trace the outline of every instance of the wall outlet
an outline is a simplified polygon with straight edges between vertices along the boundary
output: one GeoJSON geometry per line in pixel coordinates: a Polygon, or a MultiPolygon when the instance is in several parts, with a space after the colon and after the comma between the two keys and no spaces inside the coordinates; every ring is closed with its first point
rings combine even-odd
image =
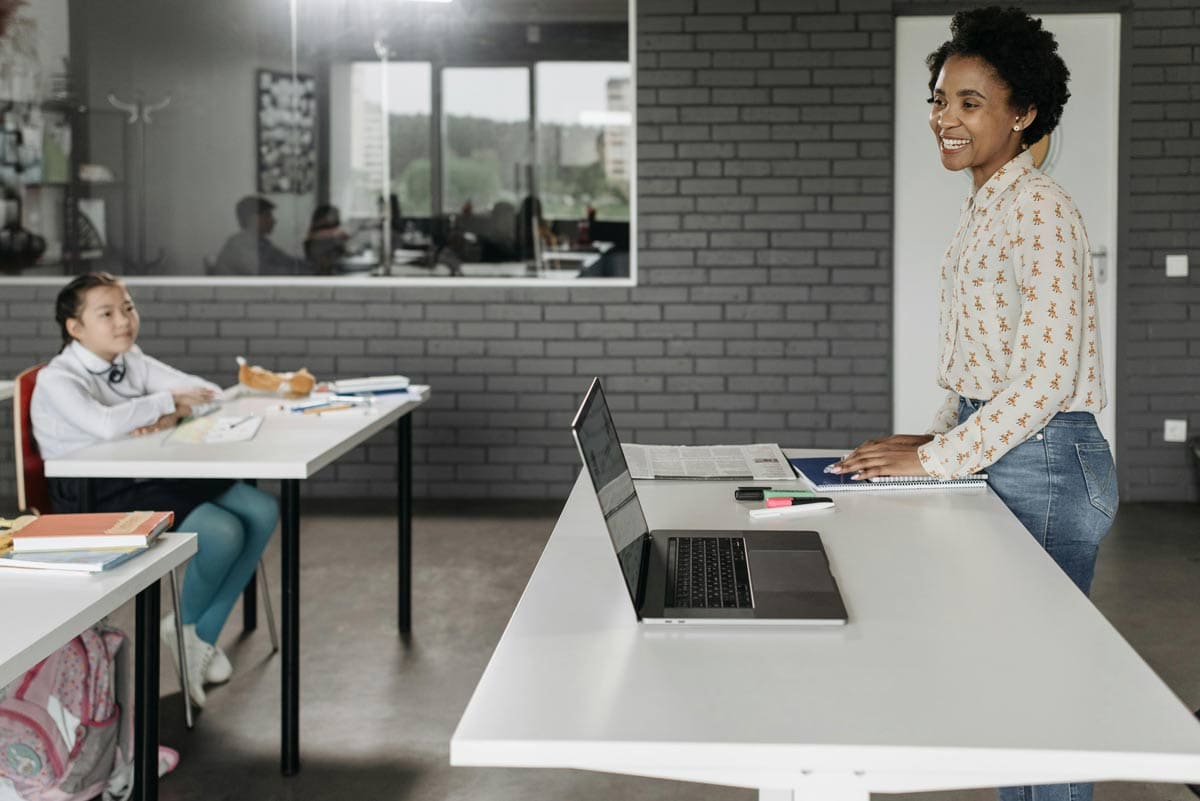
{"type": "Polygon", "coordinates": [[[1165,260],[1166,276],[1170,278],[1187,278],[1189,270],[1189,258],[1187,254],[1174,254],[1167,255],[1165,260]]]}
{"type": "Polygon", "coordinates": [[[1188,437],[1187,428],[1187,419],[1167,419],[1164,421],[1163,436],[1165,442],[1186,442],[1188,437]]]}

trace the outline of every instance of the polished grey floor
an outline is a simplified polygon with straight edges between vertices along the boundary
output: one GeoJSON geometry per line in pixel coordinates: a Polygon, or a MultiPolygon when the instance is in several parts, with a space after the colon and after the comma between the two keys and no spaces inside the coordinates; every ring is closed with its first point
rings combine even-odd
{"type": "MultiPolygon", "coordinates": [[[[279,669],[263,625],[253,635],[240,634],[240,606],[221,639],[238,669],[229,685],[212,689],[194,732],[185,730],[177,685],[164,652],[162,740],[182,752],[182,765],[159,785],[163,801],[238,799],[372,799],[534,801],[542,799],[737,799],[751,801],[753,791],[570,771],[451,768],[448,763],[448,740],[555,522],[558,503],[420,504],[414,520],[416,606],[413,637],[407,643],[395,636],[395,521],[385,508],[349,514],[327,509],[306,509],[302,549],[302,772],[287,780],[279,775],[279,669]]],[[[1178,695],[1192,708],[1200,704],[1200,506],[1181,504],[1127,505],[1120,510],[1118,523],[1102,549],[1093,596],[1098,607],[1178,695]]],[[[1096,801],[1190,801],[1193,797],[1180,785],[1110,783],[1097,787],[1096,801]]],[[[911,801],[992,800],[992,790],[896,796],[911,801]]],[[[266,554],[271,577],[278,576],[278,542],[266,554]]],[[[126,607],[115,620],[132,632],[132,611],[126,607]]]]}

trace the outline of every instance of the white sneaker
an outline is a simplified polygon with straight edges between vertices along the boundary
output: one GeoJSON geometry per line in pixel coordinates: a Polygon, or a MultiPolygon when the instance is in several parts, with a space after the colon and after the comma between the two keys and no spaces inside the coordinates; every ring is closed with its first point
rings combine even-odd
{"type": "Polygon", "coordinates": [[[209,683],[220,684],[228,681],[233,673],[233,667],[228,657],[223,650],[218,646],[214,646],[214,653],[211,661],[204,675],[205,681],[209,683]]]}
{"type": "Polygon", "coordinates": [[[194,624],[184,624],[183,629],[183,638],[185,646],[188,664],[188,680],[190,696],[197,707],[204,707],[206,696],[203,686],[206,673],[213,659],[216,650],[214,646],[202,640],[196,633],[194,624]]]}
{"type": "MultiPolygon", "coordinates": [[[[184,624],[184,641],[188,666],[189,694],[196,707],[204,707],[206,696],[203,687],[205,672],[213,659],[216,649],[196,636],[194,625],[184,624]]],[[[167,615],[160,621],[160,637],[167,648],[175,665],[177,675],[180,675],[176,629],[173,615],[167,615]]]]}

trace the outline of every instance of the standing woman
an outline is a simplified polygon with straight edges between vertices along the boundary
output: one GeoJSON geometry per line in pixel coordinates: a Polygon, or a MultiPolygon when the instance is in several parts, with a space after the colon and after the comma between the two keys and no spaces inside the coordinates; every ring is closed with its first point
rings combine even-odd
{"type": "MultiPolygon", "coordinates": [[[[948,393],[927,434],[893,436],[863,443],[835,467],[861,477],[926,474],[953,479],[986,469],[990,486],[1083,593],[1090,591],[1098,545],[1109,529],[1118,504],[1115,472],[1110,450],[1094,419],[1106,404],[1094,276],[1085,226],[1075,203],[1055,181],[1035,168],[1029,147],[1055,129],[1068,98],[1068,73],[1051,34],[1021,10],[992,7],[956,13],[951,24],[951,38],[930,55],[930,126],[943,168],[955,171],[969,170],[974,184],[941,264],[939,383],[948,393]]],[[[1091,801],[1091,784],[1002,789],[1004,801],[1091,801]]]]}
{"type": "MultiPolygon", "coordinates": [[[[175,369],[143,353],[136,343],[140,325],[139,314],[125,285],[109,273],[82,274],[66,285],[57,296],[56,317],[64,339],[61,352],[39,373],[30,406],[33,432],[43,458],[51,459],[98,442],[170,428],[192,413],[193,407],[214,400],[220,387],[175,369]]],[[[205,705],[204,683],[223,683],[234,670],[224,652],[216,646],[217,638],[243,588],[253,576],[260,557],[278,521],[278,505],[269,494],[232,480],[92,479],[93,501],[90,512],[150,509],[175,512],[176,530],[198,532],[198,551],[186,570],[181,602],[190,694],[197,706],[205,705]]],[[[50,478],[49,491],[56,513],[83,512],[83,479],[50,478]]],[[[175,641],[174,617],[166,616],[161,630],[169,645],[175,641]]]]}

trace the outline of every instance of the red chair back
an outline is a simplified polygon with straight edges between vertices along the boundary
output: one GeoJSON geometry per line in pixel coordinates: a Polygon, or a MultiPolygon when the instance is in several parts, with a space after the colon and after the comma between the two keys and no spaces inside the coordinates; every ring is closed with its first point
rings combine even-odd
{"type": "Polygon", "coordinates": [[[30,408],[32,395],[36,384],[37,375],[46,364],[42,363],[28,369],[17,376],[14,389],[14,443],[15,447],[18,505],[21,510],[46,514],[52,511],[44,465],[32,431],[30,408]]]}

